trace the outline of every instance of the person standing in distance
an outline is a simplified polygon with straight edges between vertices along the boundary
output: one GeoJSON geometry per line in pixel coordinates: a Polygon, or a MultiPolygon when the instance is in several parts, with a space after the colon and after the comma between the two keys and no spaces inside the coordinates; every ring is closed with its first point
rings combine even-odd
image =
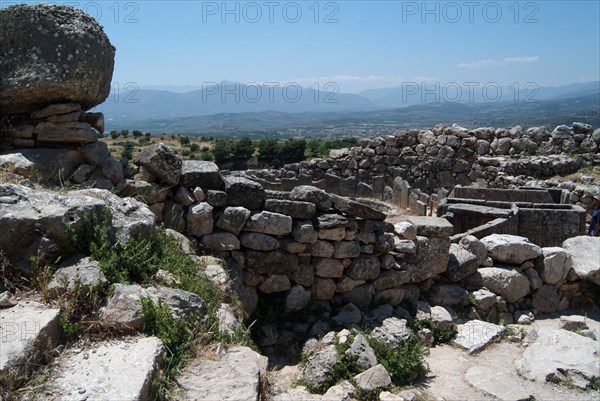
{"type": "Polygon", "coordinates": [[[588,231],[588,235],[595,236],[600,236],[600,194],[594,196],[594,204],[593,202],[594,209],[588,231]]]}

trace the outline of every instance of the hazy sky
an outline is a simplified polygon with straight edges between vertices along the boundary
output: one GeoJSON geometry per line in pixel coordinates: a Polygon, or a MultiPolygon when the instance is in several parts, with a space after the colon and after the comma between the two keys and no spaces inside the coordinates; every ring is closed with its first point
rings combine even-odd
{"type": "MultiPolygon", "coordinates": [[[[78,6],[99,20],[117,50],[113,84],[124,85],[130,81],[138,85],[198,85],[218,81],[299,83],[304,86],[334,82],[342,92],[357,92],[365,89],[399,85],[403,82],[458,82],[497,83],[501,85],[534,82],[540,86],[553,86],[600,79],[600,1],[447,1],[433,2],[411,1],[244,1],[240,2],[204,1],[108,1],[53,2],[78,6]]],[[[8,6],[13,1],[0,1],[1,6],[8,6]]]]}

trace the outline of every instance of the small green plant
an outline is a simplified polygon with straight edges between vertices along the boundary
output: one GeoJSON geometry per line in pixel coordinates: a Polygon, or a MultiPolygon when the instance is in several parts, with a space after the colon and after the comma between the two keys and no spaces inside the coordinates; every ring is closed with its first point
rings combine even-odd
{"type": "Polygon", "coordinates": [[[386,369],[390,375],[393,384],[400,386],[408,385],[413,382],[416,378],[426,375],[429,370],[425,364],[424,359],[429,350],[416,341],[413,337],[399,347],[392,347],[378,340],[371,338],[369,343],[375,352],[378,360],[386,369]]]}

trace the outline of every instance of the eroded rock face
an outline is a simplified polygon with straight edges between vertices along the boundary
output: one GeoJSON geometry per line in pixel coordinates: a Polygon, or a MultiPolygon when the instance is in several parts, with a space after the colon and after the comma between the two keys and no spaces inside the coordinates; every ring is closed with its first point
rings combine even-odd
{"type": "Polygon", "coordinates": [[[53,103],[68,101],[79,103],[86,110],[103,102],[109,93],[114,64],[115,49],[104,32],[101,25],[88,15],[76,8],[58,5],[33,4],[12,6],[0,10],[0,52],[3,56],[0,61],[0,109],[7,114],[20,114],[29,113],[53,103]]]}

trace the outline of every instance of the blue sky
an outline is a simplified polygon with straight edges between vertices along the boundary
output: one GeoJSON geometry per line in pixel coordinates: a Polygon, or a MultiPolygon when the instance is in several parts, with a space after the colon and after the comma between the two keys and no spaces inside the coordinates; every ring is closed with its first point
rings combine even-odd
{"type": "MultiPolygon", "coordinates": [[[[458,82],[497,83],[501,85],[532,82],[540,86],[553,86],[600,79],[600,1],[595,1],[359,1],[258,1],[254,2],[190,1],[110,1],[76,1],[54,2],[78,6],[99,19],[117,51],[113,82],[121,85],[131,81],[138,85],[198,85],[218,81],[298,83],[304,86],[334,82],[342,92],[358,92],[364,89],[397,86],[404,82],[458,82]]],[[[3,7],[13,1],[0,1],[3,7]]]]}

